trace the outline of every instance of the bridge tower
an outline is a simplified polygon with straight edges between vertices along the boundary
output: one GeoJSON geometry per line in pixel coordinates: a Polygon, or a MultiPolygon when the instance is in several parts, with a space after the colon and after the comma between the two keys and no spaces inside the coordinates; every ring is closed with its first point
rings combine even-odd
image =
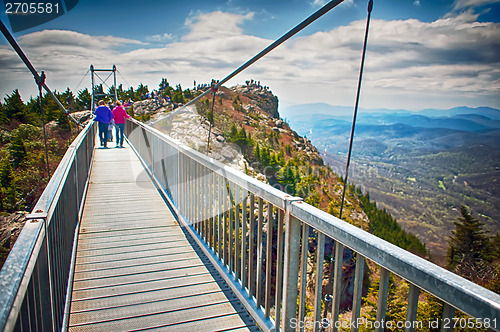
{"type": "Polygon", "coordinates": [[[116,76],[116,67],[117,66],[113,65],[112,69],[96,69],[92,64],[90,67],[91,74],[92,94],[92,104],[91,108],[92,114],[95,110],[95,106],[97,102],[100,98],[109,96],[113,96],[115,103],[118,99],[117,95],[116,76]],[[96,86],[94,76],[98,78],[104,85],[108,86],[109,90],[112,90],[105,82],[113,75],[113,86],[114,93],[105,93],[103,88],[103,93],[96,93],[95,88],[96,86]],[[104,80],[95,72],[108,72],[109,74],[104,80]]]}

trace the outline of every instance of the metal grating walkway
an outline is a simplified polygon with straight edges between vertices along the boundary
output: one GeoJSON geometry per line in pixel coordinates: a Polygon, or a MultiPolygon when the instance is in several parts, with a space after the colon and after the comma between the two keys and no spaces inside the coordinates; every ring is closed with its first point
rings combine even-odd
{"type": "Polygon", "coordinates": [[[96,149],[92,171],[79,234],[68,331],[125,331],[142,330],[189,331],[212,331],[223,330],[260,331],[246,310],[193,241],[181,228],[151,181],[131,148],[126,143],[124,148],[96,149]]]}

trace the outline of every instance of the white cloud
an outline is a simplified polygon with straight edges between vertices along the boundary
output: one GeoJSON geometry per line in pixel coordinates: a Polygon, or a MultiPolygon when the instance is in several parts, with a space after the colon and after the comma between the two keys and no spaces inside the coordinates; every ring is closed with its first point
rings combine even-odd
{"type": "Polygon", "coordinates": [[[210,39],[230,36],[241,35],[242,33],[240,26],[244,21],[253,19],[254,13],[250,12],[245,15],[234,14],[217,11],[212,13],[200,14],[193,18],[188,18],[184,24],[190,28],[190,32],[182,40],[190,41],[206,39],[210,39]]]}
{"type": "Polygon", "coordinates": [[[500,0],[455,0],[454,5],[454,10],[459,10],[469,8],[474,8],[482,6],[489,4],[498,3],[500,2],[500,0]]]}
{"type": "Polygon", "coordinates": [[[155,42],[165,42],[172,41],[174,38],[173,34],[169,33],[165,33],[163,34],[159,34],[150,36],[146,38],[148,41],[155,42]]]}
{"type": "MultiPolygon", "coordinates": [[[[313,7],[320,8],[327,4],[330,0],[314,0],[310,3],[313,7]]],[[[344,7],[352,6],[350,7],[355,6],[355,4],[354,0],[344,0],[343,2],[338,5],[341,6],[346,6],[344,7]]]]}
{"type": "MultiPolygon", "coordinates": [[[[477,15],[468,11],[457,16],[444,18],[433,22],[422,22],[414,19],[392,21],[372,20],[361,100],[365,107],[415,108],[489,105],[499,107],[500,71],[498,56],[500,49],[500,24],[476,22],[477,15]]],[[[127,52],[119,51],[123,45],[142,45],[137,41],[120,38],[84,35],[68,31],[45,31],[28,35],[20,39],[21,45],[37,68],[47,72],[49,86],[61,90],[68,86],[72,89],[91,64],[105,68],[115,64],[127,81],[135,87],[141,82],[155,89],[163,76],[173,83],[180,83],[185,87],[191,87],[194,79],[199,83],[209,82],[213,78],[220,80],[274,41],[245,34],[241,27],[242,23],[253,18],[253,13],[238,15],[218,11],[194,16],[185,21],[189,32],[179,40],[160,48],[140,48],[127,52]]],[[[281,100],[298,103],[315,102],[350,105],[354,103],[365,24],[364,19],[329,31],[323,31],[291,40],[282,45],[226,85],[232,85],[252,77],[271,87],[281,100]]],[[[22,76],[34,92],[35,87],[29,74],[21,73],[23,66],[12,51],[5,46],[0,46],[0,76],[11,80],[0,80],[0,93],[11,93],[13,81],[22,76]]]]}

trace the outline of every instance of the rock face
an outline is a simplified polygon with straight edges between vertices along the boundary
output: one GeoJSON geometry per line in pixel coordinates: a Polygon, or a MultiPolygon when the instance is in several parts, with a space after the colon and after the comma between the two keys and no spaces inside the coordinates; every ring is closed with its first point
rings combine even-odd
{"type": "Polygon", "coordinates": [[[5,215],[0,216],[0,269],[3,264],[6,258],[8,253],[13,246],[21,231],[26,221],[26,215],[29,213],[24,211],[19,211],[9,215],[5,215]]]}
{"type": "Polygon", "coordinates": [[[91,111],[87,110],[86,111],[76,112],[70,114],[81,124],[85,126],[87,124],[91,117],[91,111]]]}
{"type": "Polygon", "coordinates": [[[195,106],[190,106],[174,112],[159,114],[164,117],[151,124],[155,128],[175,139],[179,141],[183,144],[207,155],[209,131],[210,131],[210,150],[208,156],[222,163],[243,171],[245,167],[245,162],[243,156],[236,145],[225,142],[224,136],[218,129],[213,127],[210,130],[210,125],[206,119],[198,114],[195,106]]]}
{"type": "Polygon", "coordinates": [[[268,89],[257,84],[250,84],[246,85],[238,85],[230,89],[236,92],[241,93],[245,95],[251,99],[255,104],[257,106],[268,115],[273,118],[279,119],[278,106],[278,98],[268,89]]]}
{"type": "Polygon", "coordinates": [[[166,111],[170,104],[166,102],[161,103],[161,102],[154,99],[147,99],[142,101],[138,101],[133,104],[133,111],[135,116],[154,113],[159,112],[166,111]]]}

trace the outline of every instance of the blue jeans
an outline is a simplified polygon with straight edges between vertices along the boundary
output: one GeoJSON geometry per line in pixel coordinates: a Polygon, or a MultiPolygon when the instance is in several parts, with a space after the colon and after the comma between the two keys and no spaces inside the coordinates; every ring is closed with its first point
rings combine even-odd
{"type": "Polygon", "coordinates": [[[108,125],[110,124],[98,122],[100,123],[98,123],[99,136],[101,144],[101,146],[107,147],[108,135],[108,125]]]}
{"type": "Polygon", "coordinates": [[[120,146],[123,146],[124,134],[124,129],[125,125],[124,123],[120,124],[115,123],[116,137],[116,144],[120,146]]]}

